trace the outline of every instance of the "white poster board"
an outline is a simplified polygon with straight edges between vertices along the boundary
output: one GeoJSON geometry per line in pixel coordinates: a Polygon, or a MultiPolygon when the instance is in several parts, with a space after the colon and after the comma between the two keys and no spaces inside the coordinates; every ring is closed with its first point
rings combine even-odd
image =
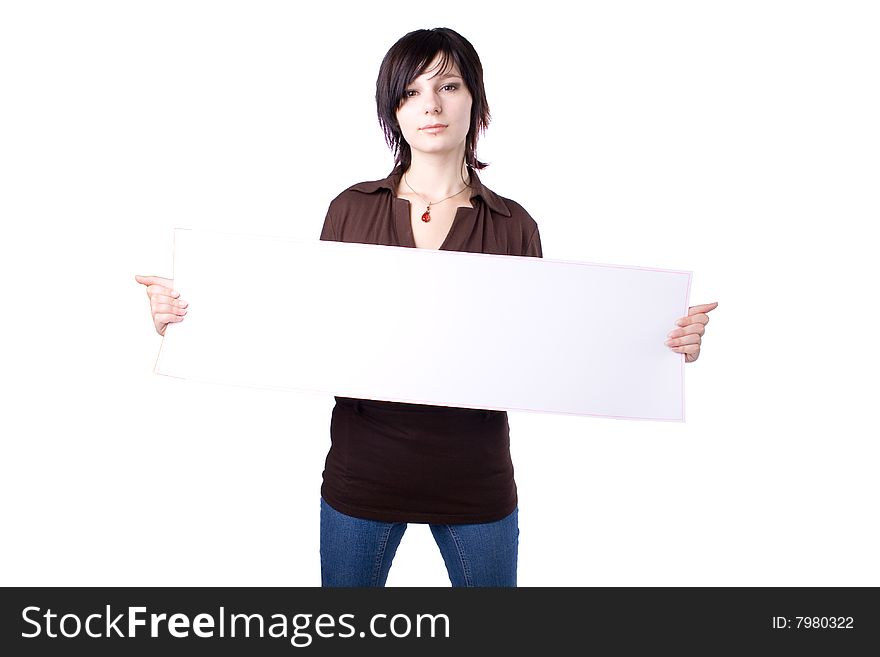
{"type": "Polygon", "coordinates": [[[259,236],[179,229],[175,231],[174,285],[189,306],[185,321],[167,326],[155,370],[159,374],[209,382],[321,392],[347,397],[472,408],[679,421],[684,421],[684,356],[670,350],[664,343],[677,318],[687,315],[691,272],[533,258],[259,236]]]}

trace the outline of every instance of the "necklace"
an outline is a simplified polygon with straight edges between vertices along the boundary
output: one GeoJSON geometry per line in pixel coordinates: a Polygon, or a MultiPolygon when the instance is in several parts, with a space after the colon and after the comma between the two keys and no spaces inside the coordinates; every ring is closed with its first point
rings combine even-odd
{"type": "Polygon", "coordinates": [[[470,186],[467,185],[454,194],[434,203],[426,199],[412,188],[409,184],[406,178],[406,174],[404,172],[403,178],[406,185],[413,193],[424,201],[427,205],[425,212],[422,214],[421,218],[423,222],[429,222],[431,218],[430,213],[431,205],[437,205],[459,194],[470,186]]]}

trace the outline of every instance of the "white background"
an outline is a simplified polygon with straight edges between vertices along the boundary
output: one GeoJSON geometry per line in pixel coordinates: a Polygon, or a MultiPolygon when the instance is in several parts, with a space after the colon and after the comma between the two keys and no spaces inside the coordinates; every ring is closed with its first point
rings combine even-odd
{"type": "MultiPolygon", "coordinates": [[[[494,3],[178,2],[6,2],[0,11],[0,273],[3,283],[0,417],[2,520],[0,583],[7,585],[319,585],[319,492],[333,397],[189,383],[152,374],[159,343],[137,274],[170,275],[174,226],[317,238],[330,200],[353,182],[384,177],[393,165],[375,117],[374,84],[381,58],[396,39],[412,29],[449,25],[470,39],[482,57],[493,121],[480,149],[486,185],[522,204],[539,223],[546,257],[694,271],[691,303],[716,301],[699,361],[686,367],[686,423],[641,422],[511,412],[512,448],[520,498],[520,585],[879,585],[876,298],[875,252],[880,172],[879,22],[870,2],[738,2],[494,3]]],[[[427,525],[410,525],[391,570],[389,586],[449,585],[427,525]]],[[[248,322],[261,312],[242,298],[230,300],[230,322],[248,322]]]]}

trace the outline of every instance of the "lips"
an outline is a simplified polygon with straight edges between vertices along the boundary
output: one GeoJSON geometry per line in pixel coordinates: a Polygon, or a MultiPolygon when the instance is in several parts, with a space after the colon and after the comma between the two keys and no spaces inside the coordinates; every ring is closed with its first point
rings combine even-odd
{"type": "Polygon", "coordinates": [[[421,130],[425,130],[426,131],[439,129],[447,127],[447,125],[445,124],[432,124],[430,125],[423,126],[419,129],[421,130]]]}

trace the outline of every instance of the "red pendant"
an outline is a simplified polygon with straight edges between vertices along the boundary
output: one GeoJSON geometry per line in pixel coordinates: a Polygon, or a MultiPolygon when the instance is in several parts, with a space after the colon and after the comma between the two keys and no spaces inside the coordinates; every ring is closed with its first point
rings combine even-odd
{"type": "Polygon", "coordinates": [[[429,222],[430,220],[430,206],[428,206],[426,210],[421,217],[422,221],[425,222],[429,222]]]}

